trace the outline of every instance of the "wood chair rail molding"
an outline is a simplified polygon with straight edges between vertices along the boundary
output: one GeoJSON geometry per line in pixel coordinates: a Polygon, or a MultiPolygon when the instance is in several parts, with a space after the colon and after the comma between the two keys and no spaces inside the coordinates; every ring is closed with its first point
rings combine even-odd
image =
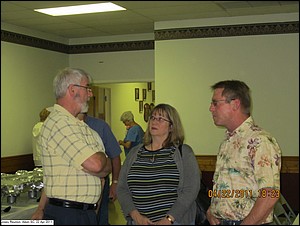
{"type": "MultiPolygon", "coordinates": [[[[33,158],[32,154],[27,154],[25,155],[14,156],[8,157],[2,157],[1,160],[1,172],[4,173],[13,173],[20,169],[28,170],[32,170],[34,169],[34,165],[33,158]]],[[[283,156],[282,159],[282,166],[281,173],[299,173],[299,156],[283,156]]],[[[201,171],[212,172],[214,172],[215,168],[216,160],[216,155],[196,155],[196,158],[201,171]]]]}
{"type": "MultiPolygon", "coordinates": [[[[299,173],[299,156],[282,156],[282,162],[281,173],[299,173]]],[[[201,171],[214,172],[215,168],[216,161],[217,157],[216,155],[196,155],[196,158],[201,171]]]]}
{"type": "Polygon", "coordinates": [[[33,154],[25,154],[27,155],[22,155],[6,157],[1,157],[1,173],[14,173],[18,170],[28,170],[30,171],[34,169],[34,167],[33,154]]]}

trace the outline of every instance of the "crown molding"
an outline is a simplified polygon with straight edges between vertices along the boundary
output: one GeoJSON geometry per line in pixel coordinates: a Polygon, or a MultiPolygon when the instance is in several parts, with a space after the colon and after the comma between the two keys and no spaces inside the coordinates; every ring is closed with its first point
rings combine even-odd
{"type": "MultiPolygon", "coordinates": [[[[278,34],[299,33],[299,21],[292,21],[290,22],[262,23],[256,24],[227,25],[223,26],[218,26],[198,27],[156,30],[154,31],[155,41],[163,40],[184,39],[199,38],[220,37],[239,36],[262,35],[278,34]]],[[[154,50],[154,40],[133,41],[123,42],[101,43],[91,44],[69,45],[29,36],[4,30],[1,30],[1,41],[4,41],[38,48],[70,54],[92,53],[103,52],[127,51],[140,50],[154,50]]]]}
{"type": "Polygon", "coordinates": [[[1,30],[1,41],[4,41],[12,43],[44,49],[54,51],[60,52],[68,54],[94,53],[99,52],[109,52],[122,51],[145,50],[149,50],[154,49],[154,40],[136,41],[121,42],[105,43],[89,44],[71,45],[67,45],[47,40],[16,33],[4,30],[1,30]]]}
{"type": "Polygon", "coordinates": [[[8,31],[4,30],[1,30],[1,41],[3,41],[22,45],[34,47],[48,50],[60,52],[64,53],[68,53],[68,45],[63,44],[56,42],[51,41],[30,36],[13,32],[8,31]]]}
{"type": "Polygon", "coordinates": [[[68,53],[71,54],[86,53],[107,52],[123,51],[144,50],[149,50],[154,49],[154,41],[152,40],[146,40],[144,41],[137,41],[119,42],[107,43],[87,44],[75,45],[71,45],[70,44],[68,53]]]}
{"type": "Polygon", "coordinates": [[[232,25],[216,26],[198,27],[182,28],[178,28],[155,30],[155,41],[164,40],[184,39],[199,38],[224,37],[237,36],[261,35],[280,34],[295,33],[299,33],[299,21],[293,21],[289,22],[264,23],[248,24],[232,25]]]}

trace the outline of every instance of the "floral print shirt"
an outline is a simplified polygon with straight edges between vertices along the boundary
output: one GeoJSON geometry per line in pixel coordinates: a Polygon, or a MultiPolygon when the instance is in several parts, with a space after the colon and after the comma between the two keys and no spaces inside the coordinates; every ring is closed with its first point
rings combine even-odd
{"type": "MultiPolygon", "coordinates": [[[[217,158],[216,167],[213,179],[213,190],[208,191],[211,198],[211,212],[215,217],[230,220],[243,220],[250,212],[257,198],[263,196],[270,197],[257,191],[262,188],[272,188],[273,194],[269,195],[280,196],[280,180],[281,158],[281,150],[276,140],[271,135],[254,124],[252,117],[248,117],[236,130],[230,133],[227,130],[225,139],[221,144],[217,158]]],[[[267,218],[265,223],[273,222],[273,211],[267,218]]]]}

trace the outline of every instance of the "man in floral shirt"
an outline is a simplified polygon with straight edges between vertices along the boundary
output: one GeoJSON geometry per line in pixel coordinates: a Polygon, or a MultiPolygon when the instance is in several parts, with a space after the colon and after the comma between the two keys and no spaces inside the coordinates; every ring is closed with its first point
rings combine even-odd
{"type": "Polygon", "coordinates": [[[211,111],[215,125],[227,128],[225,139],[221,144],[217,157],[216,168],[213,179],[213,189],[208,192],[211,199],[211,204],[207,212],[207,217],[211,225],[236,225],[243,224],[250,225],[265,224],[273,221],[273,208],[280,196],[280,180],[281,158],[281,150],[276,140],[268,133],[257,126],[254,122],[250,114],[251,104],[251,100],[249,87],[243,82],[235,80],[220,81],[211,87],[214,92],[209,110],[211,111]]]}

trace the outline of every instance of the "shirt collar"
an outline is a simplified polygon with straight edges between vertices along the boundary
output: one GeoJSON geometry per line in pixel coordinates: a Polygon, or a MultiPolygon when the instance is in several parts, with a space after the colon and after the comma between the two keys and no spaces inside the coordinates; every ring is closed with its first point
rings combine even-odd
{"type": "Polygon", "coordinates": [[[56,111],[60,112],[64,115],[75,121],[76,123],[79,122],[84,123],[82,122],[77,118],[75,117],[68,111],[62,106],[58,104],[54,104],[54,108],[53,106],[54,111],[56,111]]]}
{"type": "Polygon", "coordinates": [[[241,125],[234,130],[235,131],[229,132],[227,129],[225,133],[226,139],[227,140],[228,140],[232,137],[237,135],[238,136],[242,136],[240,135],[244,132],[242,131],[246,131],[254,127],[255,125],[254,126],[254,121],[252,117],[250,115],[241,125]]]}

